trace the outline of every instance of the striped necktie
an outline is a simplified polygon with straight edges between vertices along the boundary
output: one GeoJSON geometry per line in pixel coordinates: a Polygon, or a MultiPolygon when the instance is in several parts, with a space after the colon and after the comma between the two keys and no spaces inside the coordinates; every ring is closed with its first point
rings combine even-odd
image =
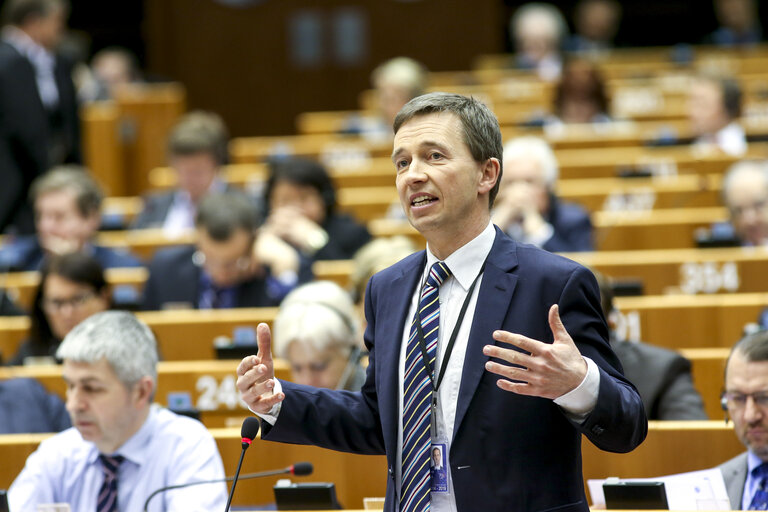
{"type": "Polygon", "coordinates": [[[759,483],[758,487],[754,494],[748,510],[768,510],[768,488],[765,487],[768,479],[768,463],[764,463],[753,469],[752,473],[754,478],[758,479],[759,483]]]}
{"type": "Polygon", "coordinates": [[[107,456],[100,453],[99,458],[104,476],[104,481],[99,492],[97,504],[96,512],[118,512],[118,471],[120,465],[125,458],[119,455],[113,456],[107,456]]]}
{"type": "Polygon", "coordinates": [[[404,378],[403,418],[402,475],[400,510],[404,512],[418,512],[430,510],[430,448],[431,402],[433,387],[430,374],[434,374],[434,369],[439,326],[439,288],[442,283],[451,273],[448,267],[442,262],[436,262],[431,268],[425,284],[421,292],[418,310],[412,323],[407,344],[404,378]],[[429,367],[429,374],[425,365],[419,341],[417,322],[419,320],[424,339],[429,367]]]}

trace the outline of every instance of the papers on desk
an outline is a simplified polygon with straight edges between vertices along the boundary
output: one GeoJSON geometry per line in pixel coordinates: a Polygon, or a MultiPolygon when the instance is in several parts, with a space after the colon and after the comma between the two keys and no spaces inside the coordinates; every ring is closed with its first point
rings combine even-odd
{"type": "MultiPolygon", "coordinates": [[[[650,481],[659,482],[664,482],[670,510],[706,510],[710,511],[725,510],[730,510],[730,504],[721,471],[717,469],[705,470],[653,478],[635,479],[610,479],[611,482],[646,482],[650,481]]],[[[602,487],[606,480],[591,479],[587,483],[594,509],[606,508],[605,500],[602,487]]]]}

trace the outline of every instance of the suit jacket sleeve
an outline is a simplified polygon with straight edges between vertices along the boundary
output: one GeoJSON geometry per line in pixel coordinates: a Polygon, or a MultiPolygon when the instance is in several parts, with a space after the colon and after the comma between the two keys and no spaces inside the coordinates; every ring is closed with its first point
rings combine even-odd
{"type": "Polygon", "coordinates": [[[263,438],[268,440],[298,444],[309,444],[340,451],[375,455],[384,453],[384,442],[380,419],[375,386],[375,349],[369,335],[372,331],[375,320],[368,290],[365,303],[368,326],[366,333],[366,345],[369,351],[369,362],[366,379],[361,391],[357,392],[328,390],[281,381],[285,395],[278,418],[274,426],[262,420],[263,438]]]}
{"type": "Polygon", "coordinates": [[[645,439],[647,432],[647,420],[642,401],[635,387],[624,377],[621,364],[607,343],[608,336],[600,307],[598,288],[595,279],[587,269],[577,266],[566,283],[558,301],[564,325],[573,338],[582,355],[590,358],[596,363],[600,371],[600,383],[597,403],[595,408],[582,423],[575,425],[594,445],[603,450],[622,453],[630,451],[636,447],[645,439]]]}

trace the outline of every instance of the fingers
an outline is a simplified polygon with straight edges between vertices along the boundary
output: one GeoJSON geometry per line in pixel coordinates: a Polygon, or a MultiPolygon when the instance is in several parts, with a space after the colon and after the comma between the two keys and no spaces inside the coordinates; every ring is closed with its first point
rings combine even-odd
{"type": "Polygon", "coordinates": [[[261,363],[271,366],[272,365],[271,342],[271,333],[269,327],[266,323],[260,323],[257,327],[257,333],[258,355],[261,363]]]}
{"type": "MultiPolygon", "coordinates": [[[[507,331],[498,330],[493,333],[493,339],[500,342],[516,346],[534,355],[540,353],[543,343],[519,334],[511,333],[507,331]]],[[[484,348],[494,348],[494,345],[488,345],[484,348]]],[[[486,355],[492,355],[487,353],[486,353],[486,355]]]]}
{"type": "Polygon", "coordinates": [[[553,334],[554,341],[561,341],[567,339],[571,339],[559,315],[559,306],[555,304],[550,307],[548,318],[550,328],[553,334]]]}

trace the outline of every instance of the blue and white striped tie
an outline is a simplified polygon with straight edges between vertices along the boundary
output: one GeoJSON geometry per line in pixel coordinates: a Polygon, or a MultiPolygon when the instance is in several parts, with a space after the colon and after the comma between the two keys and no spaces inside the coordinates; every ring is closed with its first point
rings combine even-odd
{"type": "Polygon", "coordinates": [[[430,509],[430,450],[431,400],[433,389],[430,374],[434,374],[434,370],[439,327],[439,287],[447,277],[451,275],[450,269],[442,262],[436,262],[431,268],[426,282],[422,290],[417,313],[414,317],[408,338],[404,377],[403,420],[402,475],[400,512],[422,512],[430,509]],[[424,363],[420,344],[416,321],[420,321],[425,343],[429,365],[429,374],[424,363]]]}

